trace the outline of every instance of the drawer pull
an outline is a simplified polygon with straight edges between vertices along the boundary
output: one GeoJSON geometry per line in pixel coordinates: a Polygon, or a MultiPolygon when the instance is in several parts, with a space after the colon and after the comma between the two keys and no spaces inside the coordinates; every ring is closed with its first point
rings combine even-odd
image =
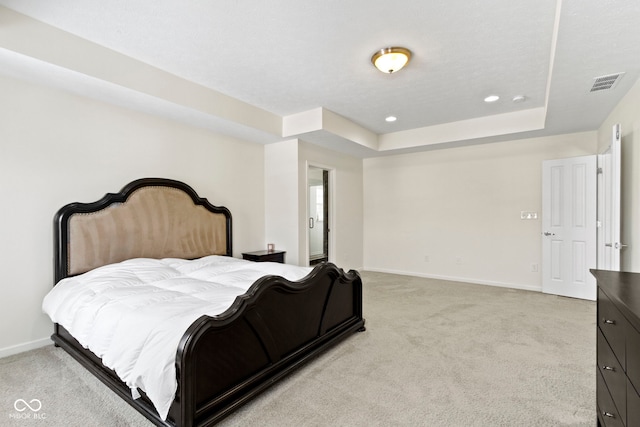
{"type": "Polygon", "coordinates": [[[615,415],[611,413],[607,412],[603,412],[602,415],[606,417],[613,418],[615,418],[615,415]]]}
{"type": "Polygon", "coordinates": [[[606,324],[615,325],[617,321],[608,319],[603,319],[603,322],[606,324]]]}
{"type": "Polygon", "coordinates": [[[611,371],[615,372],[615,367],[605,366],[603,364],[602,369],[604,370],[611,371]]]}

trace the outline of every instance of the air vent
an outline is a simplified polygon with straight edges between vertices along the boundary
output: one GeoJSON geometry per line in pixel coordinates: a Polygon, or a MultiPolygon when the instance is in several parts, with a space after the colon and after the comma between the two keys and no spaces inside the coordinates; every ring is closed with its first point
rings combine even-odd
{"type": "Polygon", "coordinates": [[[613,89],[625,73],[621,72],[623,73],[618,73],[594,78],[593,86],[591,87],[590,92],[594,92],[599,91],[613,89]]]}

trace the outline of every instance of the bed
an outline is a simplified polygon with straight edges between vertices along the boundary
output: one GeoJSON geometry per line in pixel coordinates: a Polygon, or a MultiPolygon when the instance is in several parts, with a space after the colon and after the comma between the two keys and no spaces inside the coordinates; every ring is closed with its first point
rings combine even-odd
{"type": "MultiPolygon", "coordinates": [[[[66,351],[122,398],[156,425],[185,427],[213,425],[243,404],[315,356],[358,331],[365,331],[362,313],[362,281],[357,271],[346,272],[331,263],[324,263],[317,266],[301,279],[293,281],[269,272],[280,271],[267,268],[267,275],[258,279],[221,314],[198,316],[179,338],[173,366],[177,387],[166,416],[160,416],[152,401],[142,389],[133,390],[97,356],[86,348],[61,324],[55,323],[52,341],[66,351]]],[[[161,260],[174,266],[191,259],[201,264],[229,261],[234,265],[242,261],[232,258],[232,217],[228,209],[213,205],[183,182],[160,178],[143,178],[130,183],[117,193],[109,193],[94,203],[71,203],[60,209],[54,219],[55,253],[55,283],[63,283],[137,260],[161,260]]]]}

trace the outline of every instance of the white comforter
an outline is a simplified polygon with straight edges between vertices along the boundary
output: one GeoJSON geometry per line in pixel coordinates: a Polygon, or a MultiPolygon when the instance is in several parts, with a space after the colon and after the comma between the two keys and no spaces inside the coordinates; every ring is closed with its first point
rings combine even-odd
{"type": "Polygon", "coordinates": [[[136,388],[142,389],[152,401],[161,417],[165,420],[177,388],[174,362],[179,342],[188,327],[200,316],[221,314],[260,277],[267,275],[279,275],[293,281],[301,279],[310,272],[311,268],[274,263],[257,263],[229,257],[211,256],[191,261],[179,259],[134,259],[96,269],[82,275],[61,280],[43,300],[43,310],[53,321],[63,326],[85,347],[102,359],[104,365],[114,370],[131,389],[134,398],[139,397],[136,388]]]}

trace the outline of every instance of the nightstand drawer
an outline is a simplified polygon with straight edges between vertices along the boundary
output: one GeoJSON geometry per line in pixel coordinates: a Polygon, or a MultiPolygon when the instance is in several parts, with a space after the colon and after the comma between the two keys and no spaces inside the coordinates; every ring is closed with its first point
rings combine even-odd
{"type": "Polygon", "coordinates": [[[598,314],[598,326],[624,369],[626,367],[625,354],[625,329],[630,326],[617,308],[613,304],[611,300],[606,296],[602,290],[598,290],[598,304],[597,308],[598,314]]]}
{"type": "Polygon", "coordinates": [[[284,263],[284,259],[286,251],[268,251],[264,250],[262,251],[258,251],[252,252],[242,253],[243,259],[258,262],[273,262],[284,263]]]}

